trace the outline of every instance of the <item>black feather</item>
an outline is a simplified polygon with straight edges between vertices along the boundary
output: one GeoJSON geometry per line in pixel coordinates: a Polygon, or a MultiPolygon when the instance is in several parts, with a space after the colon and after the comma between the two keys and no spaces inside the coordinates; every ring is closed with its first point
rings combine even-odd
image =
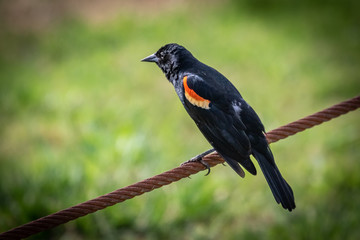
{"type": "Polygon", "coordinates": [[[293,192],[291,188],[282,176],[276,165],[271,164],[269,160],[262,154],[253,149],[253,154],[258,162],[261,169],[268,183],[276,201],[282,204],[283,208],[287,209],[290,211],[295,208],[295,204],[294,199],[293,192]]]}

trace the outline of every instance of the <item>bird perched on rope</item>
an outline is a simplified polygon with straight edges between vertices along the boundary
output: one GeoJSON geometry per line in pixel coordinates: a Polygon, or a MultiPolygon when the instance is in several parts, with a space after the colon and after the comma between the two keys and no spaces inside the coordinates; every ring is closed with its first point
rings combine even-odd
{"type": "Polygon", "coordinates": [[[157,52],[143,59],[144,62],[155,62],[165,74],[167,78],[173,85],[175,90],[186,110],[198,127],[208,141],[233,169],[239,176],[244,177],[245,173],[242,167],[252,174],[256,176],[256,169],[249,155],[253,155],[258,162],[268,183],[277,203],[281,203],[284,208],[290,211],[295,208],[294,196],[291,188],[282,176],[275,163],[273,155],[266,140],[264,127],[255,111],[252,108],[242,97],[238,91],[230,81],[215,69],[200,62],[187,50],[184,47],[177,44],[167,44],[159,49],[157,52]]]}

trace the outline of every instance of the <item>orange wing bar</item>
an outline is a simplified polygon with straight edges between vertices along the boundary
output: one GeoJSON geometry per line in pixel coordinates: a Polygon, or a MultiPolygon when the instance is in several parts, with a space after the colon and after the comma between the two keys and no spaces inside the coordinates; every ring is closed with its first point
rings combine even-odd
{"type": "Polygon", "coordinates": [[[205,109],[209,109],[210,107],[209,108],[210,101],[206,99],[203,98],[196,93],[195,92],[195,91],[190,88],[189,87],[187,83],[187,77],[186,75],[183,79],[183,84],[185,92],[185,96],[190,103],[194,105],[205,109]]]}

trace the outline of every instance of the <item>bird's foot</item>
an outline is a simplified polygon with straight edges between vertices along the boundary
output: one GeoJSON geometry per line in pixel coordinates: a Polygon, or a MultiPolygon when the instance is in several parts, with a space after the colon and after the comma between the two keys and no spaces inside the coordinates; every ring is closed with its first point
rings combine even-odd
{"type": "Polygon", "coordinates": [[[215,149],[211,149],[207,151],[194,157],[187,161],[181,164],[181,166],[191,162],[198,162],[202,164],[208,171],[205,175],[206,176],[210,174],[210,165],[206,162],[203,160],[203,157],[215,151],[215,149]]]}

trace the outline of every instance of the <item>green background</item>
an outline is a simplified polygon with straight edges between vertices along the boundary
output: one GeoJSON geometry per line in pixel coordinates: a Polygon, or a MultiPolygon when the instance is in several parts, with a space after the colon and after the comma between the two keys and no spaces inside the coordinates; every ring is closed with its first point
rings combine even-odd
{"type": "MultiPolygon", "coordinates": [[[[18,1],[1,1],[0,62],[0,232],[6,230],[160,173],[176,166],[210,147],[187,115],[170,84],[155,64],[141,63],[141,59],[151,54],[166,43],[175,42],[185,46],[200,60],[220,71],[229,78],[258,113],[268,131],[357,95],[360,91],[360,28],[359,5],[354,1],[274,1],[270,0],[244,1],[110,1],[78,1],[76,5],[70,1],[18,1]]],[[[294,190],[297,208],[289,213],[276,204],[262,174],[240,178],[227,166],[218,166],[205,178],[203,172],[192,177],[37,235],[30,239],[360,239],[360,174],[360,137],[359,110],[287,139],[271,145],[279,168],[294,190]]]]}

